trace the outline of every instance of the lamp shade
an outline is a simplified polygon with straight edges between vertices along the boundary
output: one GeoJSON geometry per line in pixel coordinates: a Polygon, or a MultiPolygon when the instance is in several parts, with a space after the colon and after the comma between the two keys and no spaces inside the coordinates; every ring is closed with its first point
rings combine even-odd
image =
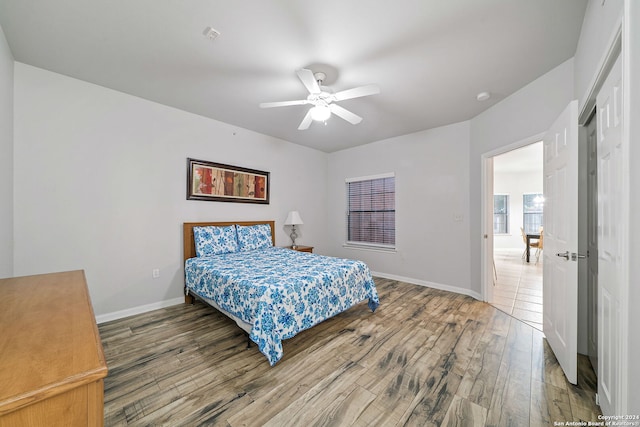
{"type": "Polygon", "coordinates": [[[285,222],[285,225],[299,225],[303,224],[303,222],[298,211],[290,211],[285,222]]]}

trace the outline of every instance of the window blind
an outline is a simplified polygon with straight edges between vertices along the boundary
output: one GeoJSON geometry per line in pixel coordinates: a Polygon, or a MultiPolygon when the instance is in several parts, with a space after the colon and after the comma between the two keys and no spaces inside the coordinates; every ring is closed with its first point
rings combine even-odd
{"type": "Polygon", "coordinates": [[[525,233],[538,233],[543,224],[544,199],[542,194],[537,193],[533,194],[523,194],[523,226],[525,233]]]}
{"type": "Polygon", "coordinates": [[[348,211],[347,220],[347,238],[349,242],[389,246],[395,245],[395,176],[386,176],[379,178],[357,180],[353,179],[347,180],[348,211]]]}
{"type": "Polygon", "coordinates": [[[493,234],[505,234],[509,233],[509,195],[494,195],[494,207],[493,230],[493,234]]]}

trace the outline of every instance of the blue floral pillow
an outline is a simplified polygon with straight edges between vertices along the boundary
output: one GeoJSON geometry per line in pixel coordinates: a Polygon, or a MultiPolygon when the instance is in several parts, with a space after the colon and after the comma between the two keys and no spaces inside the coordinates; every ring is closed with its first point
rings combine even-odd
{"type": "Polygon", "coordinates": [[[208,256],[234,252],[238,252],[238,243],[235,224],[230,226],[215,226],[193,227],[196,253],[197,257],[208,256]]]}
{"type": "Polygon", "coordinates": [[[246,251],[265,248],[272,246],[272,241],[271,228],[269,224],[259,224],[257,225],[247,226],[237,225],[237,234],[239,251],[246,251]]]}

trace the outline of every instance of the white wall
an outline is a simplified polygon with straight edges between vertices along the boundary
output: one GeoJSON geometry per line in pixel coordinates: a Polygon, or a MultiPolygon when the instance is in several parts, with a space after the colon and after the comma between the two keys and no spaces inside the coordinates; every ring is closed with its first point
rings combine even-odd
{"type": "Polygon", "coordinates": [[[3,31],[0,26],[0,278],[13,276],[13,97],[14,75],[14,61],[3,31]]]}
{"type": "Polygon", "coordinates": [[[523,194],[543,193],[543,176],[541,171],[539,172],[506,172],[502,173],[498,172],[494,173],[494,194],[509,194],[509,234],[494,235],[494,249],[519,249],[524,250],[524,244],[522,238],[520,227],[523,227],[523,194]]]}
{"type": "Polygon", "coordinates": [[[23,64],[15,63],[15,275],[23,275],[85,268],[95,313],[99,316],[181,298],[183,290],[182,249],[182,223],[186,221],[276,219],[277,245],[290,244],[283,223],[289,210],[298,209],[305,222],[301,229],[299,243],[315,245],[320,253],[327,249],[326,228],[326,194],[327,154],[317,151],[23,64]],[[186,200],[186,157],[208,160],[271,172],[271,204],[263,205],[186,200]],[[161,278],[152,279],[153,268],[160,268],[161,278]]]}
{"type": "Polygon", "coordinates": [[[469,294],[469,220],[467,216],[469,195],[468,157],[469,153],[469,122],[456,124],[389,139],[335,153],[329,154],[328,191],[328,227],[330,250],[333,255],[360,259],[368,263],[369,267],[378,274],[398,278],[415,283],[450,289],[469,294]],[[346,207],[345,178],[368,176],[393,171],[396,176],[396,252],[380,252],[342,247],[346,237],[346,207]],[[460,221],[455,221],[454,216],[460,216],[460,221]]]}
{"type": "Polygon", "coordinates": [[[588,94],[596,79],[596,75],[600,68],[601,62],[609,48],[621,21],[623,5],[623,0],[589,0],[584,17],[579,40],[574,58],[575,76],[575,99],[579,99],[579,108],[581,109],[587,99],[588,94]]]}
{"type": "Polygon", "coordinates": [[[570,59],[537,79],[471,120],[470,129],[471,138],[470,149],[470,210],[468,215],[470,219],[471,277],[471,289],[481,294],[481,253],[483,229],[481,222],[482,155],[499,150],[528,139],[530,143],[538,141],[534,137],[546,131],[556,118],[573,98],[573,60],[570,59]]]}

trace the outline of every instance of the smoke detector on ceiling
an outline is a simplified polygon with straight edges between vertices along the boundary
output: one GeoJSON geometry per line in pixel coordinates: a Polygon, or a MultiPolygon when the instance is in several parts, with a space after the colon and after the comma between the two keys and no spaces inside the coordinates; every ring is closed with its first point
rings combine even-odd
{"type": "Polygon", "coordinates": [[[491,95],[489,92],[484,91],[477,94],[477,100],[480,101],[485,101],[489,99],[490,99],[491,95]]]}
{"type": "Polygon", "coordinates": [[[216,39],[220,34],[220,32],[209,26],[204,29],[203,34],[205,36],[209,39],[212,40],[216,39]]]}

